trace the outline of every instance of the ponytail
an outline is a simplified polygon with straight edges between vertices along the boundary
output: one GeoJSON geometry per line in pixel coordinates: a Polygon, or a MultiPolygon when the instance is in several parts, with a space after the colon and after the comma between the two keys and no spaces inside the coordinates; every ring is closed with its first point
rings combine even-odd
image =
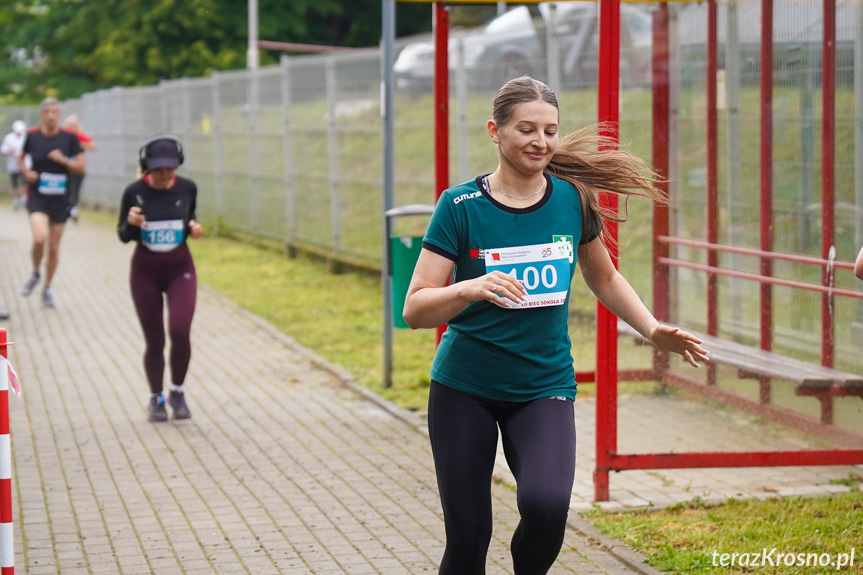
{"type": "MultiPolygon", "coordinates": [[[[596,229],[606,220],[622,223],[628,219],[627,201],[631,197],[646,199],[657,205],[669,205],[671,199],[655,184],[667,181],[650,167],[647,162],[632,153],[619,149],[617,139],[601,134],[616,128],[612,123],[597,123],[580,129],[561,138],[551,161],[545,171],[572,184],[578,190],[583,206],[583,230],[596,229]],[[598,197],[599,192],[613,193],[624,198],[622,215],[599,206],[598,197]]],[[[614,239],[601,232],[600,236],[606,247],[618,246],[614,239]]]]}

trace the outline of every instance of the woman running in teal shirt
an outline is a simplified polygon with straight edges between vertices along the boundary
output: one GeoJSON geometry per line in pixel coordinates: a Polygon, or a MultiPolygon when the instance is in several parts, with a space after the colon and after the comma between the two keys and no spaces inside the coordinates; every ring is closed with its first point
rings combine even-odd
{"type": "Polygon", "coordinates": [[[602,235],[602,221],[615,216],[599,209],[595,193],[602,191],[641,196],[663,204],[668,200],[654,185],[654,173],[633,155],[602,145],[612,143],[594,135],[595,126],[558,140],[559,109],[554,94],[542,83],[524,76],[506,83],[498,92],[487,128],[500,160],[495,170],[444,192],[437,203],[408,292],[403,317],[411,328],[432,328],[448,323],[432,365],[428,415],[430,436],[445,522],[446,546],[439,574],[477,575],[485,573],[486,555],[492,531],[491,482],[499,428],[507,461],[516,479],[520,520],[510,544],[515,574],[523,575],[546,574],[559,553],[563,541],[575,469],[575,433],[573,403],[576,391],[567,325],[570,284],[577,262],[585,282],[602,304],[660,348],[681,354],[693,367],[708,358],[697,337],[657,322],[613,264],[602,235]]]}

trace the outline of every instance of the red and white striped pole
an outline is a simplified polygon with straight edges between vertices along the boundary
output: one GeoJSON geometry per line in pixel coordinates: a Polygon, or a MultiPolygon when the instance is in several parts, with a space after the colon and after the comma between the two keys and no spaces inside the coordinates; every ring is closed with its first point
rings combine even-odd
{"type": "Polygon", "coordinates": [[[7,358],[7,346],[12,344],[7,341],[6,329],[0,328],[0,575],[14,575],[13,521],[11,479],[11,451],[8,389],[9,391],[10,369],[7,358]]]}

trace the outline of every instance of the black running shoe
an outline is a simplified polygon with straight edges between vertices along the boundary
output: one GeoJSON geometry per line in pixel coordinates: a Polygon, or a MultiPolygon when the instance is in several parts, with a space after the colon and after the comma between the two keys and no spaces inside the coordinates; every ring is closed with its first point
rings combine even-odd
{"type": "Polygon", "coordinates": [[[191,414],[186,404],[184,392],[170,391],[168,402],[173,410],[174,419],[178,420],[182,420],[191,418],[191,414]]]}
{"type": "Polygon", "coordinates": [[[167,421],[168,417],[167,411],[165,405],[165,399],[161,394],[151,398],[148,404],[147,410],[148,414],[148,421],[153,422],[162,422],[167,421]]]}
{"type": "Polygon", "coordinates": [[[40,280],[40,275],[33,273],[27,281],[25,285],[21,291],[21,295],[26,297],[30,295],[40,280]]]}

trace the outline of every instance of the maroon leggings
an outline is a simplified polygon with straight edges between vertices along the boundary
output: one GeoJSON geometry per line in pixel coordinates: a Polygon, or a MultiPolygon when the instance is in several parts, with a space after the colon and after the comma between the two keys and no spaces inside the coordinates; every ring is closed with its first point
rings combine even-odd
{"type": "Polygon", "coordinates": [[[171,382],[178,385],[183,384],[191,357],[190,332],[196,302],[197,282],[193,260],[187,245],[184,243],[171,252],[156,253],[141,245],[136,248],[132,259],[130,275],[131,293],[146,342],[144,357],[144,367],[149,385],[153,393],[162,393],[165,366],[164,349],[166,340],[163,316],[163,294],[167,295],[169,324],[168,329],[171,341],[170,358],[171,382]]]}

